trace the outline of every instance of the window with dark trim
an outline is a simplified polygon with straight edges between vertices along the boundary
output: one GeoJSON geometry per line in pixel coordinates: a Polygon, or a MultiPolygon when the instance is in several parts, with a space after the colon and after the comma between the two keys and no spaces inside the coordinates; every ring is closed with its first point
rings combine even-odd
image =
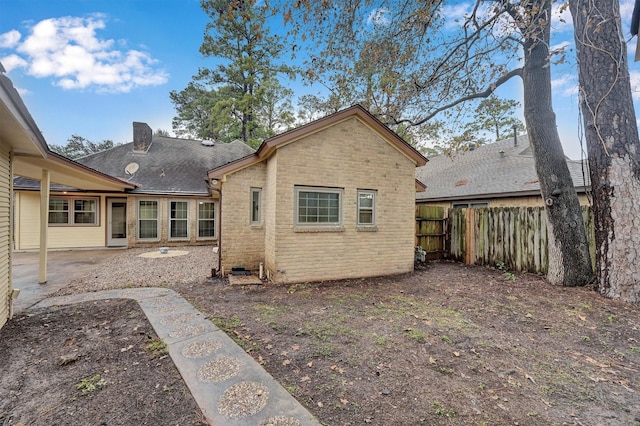
{"type": "Polygon", "coordinates": [[[259,188],[251,188],[251,224],[261,224],[261,196],[262,190],[259,188]]]}
{"type": "Polygon", "coordinates": [[[158,239],[158,231],[159,217],[158,200],[138,200],[138,239],[158,239]]]}
{"type": "Polygon", "coordinates": [[[49,201],[48,223],[51,225],[84,226],[93,226],[98,225],[98,198],[70,198],[52,197],[49,201]]]}
{"type": "Polygon", "coordinates": [[[343,189],[327,188],[303,187],[295,187],[295,191],[296,225],[340,225],[342,221],[342,205],[343,189]]]}
{"type": "Polygon", "coordinates": [[[199,201],[197,213],[197,232],[198,238],[215,238],[215,203],[208,201],[199,201]]]}
{"type": "Polygon", "coordinates": [[[176,239],[186,239],[189,235],[188,229],[189,229],[189,201],[170,201],[170,212],[169,216],[170,226],[169,225],[170,231],[169,238],[176,239]]]}

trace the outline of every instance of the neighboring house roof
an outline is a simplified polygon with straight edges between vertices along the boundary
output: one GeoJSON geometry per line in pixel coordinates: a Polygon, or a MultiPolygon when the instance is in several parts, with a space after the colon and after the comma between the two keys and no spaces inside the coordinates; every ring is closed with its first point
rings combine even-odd
{"type": "MultiPolygon", "coordinates": [[[[517,136],[517,145],[514,144],[514,137],[493,143],[480,146],[464,152],[456,152],[451,156],[441,155],[430,158],[428,165],[417,169],[417,179],[425,184],[427,190],[416,194],[417,201],[469,200],[502,197],[540,195],[540,187],[527,135],[517,136]]],[[[567,160],[574,184],[579,193],[589,186],[588,170],[584,169],[581,161],[567,160]]]]}
{"type": "Polygon", "coordinates": [[[291,130],[264,140],[256,152],[221,167],[213,168],[209,171],[209,178],[221,178],[225,175],[246,168],[271,156],[276,149],[345,120],[356,117],[387,140],[400,152],[412,160],[418,166],[425,164],[429,160],[360,105],[355,105],[338,112],[314,121],[291,130]]]}
{"type": "Polygon", "coordinates": [[[204,145],[201,141],[157,136],[153,136],[152,141],[146,152],[134,152],[132,142],[117,146],[101,152],[77,159],[78,162],[107,174],[129,181],[138,187],[130,193],[169,194],[208,194],[207,171],[253,153],[253,149],[240,141],[210,145],[204,145]],[[134,162],[137,166],[130,166],[134,162]]]}

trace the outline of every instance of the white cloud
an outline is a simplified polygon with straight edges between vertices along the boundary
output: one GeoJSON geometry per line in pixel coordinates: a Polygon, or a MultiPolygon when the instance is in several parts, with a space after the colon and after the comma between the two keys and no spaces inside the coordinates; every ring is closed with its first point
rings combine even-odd
{"type": "Polygon", "coordinates": [[[0,58],[0,62],[4,67],[7,73],[11,72],[13,69],[26,67],[28,64],[26,61],[17,55],[11,53],[10,55],[0,58]]]}
{"type": "Polygon", "coordinates": [[[566,40],[552,46],[548,47],[550,52],[558,52],[563,51],[568,47],[572,45],[571,41],[566,40]]]}
{"type": "Polygon", "coordinates": [[[552,5],[551,20],[551,26],[554,32],[560,32],[564,33],[573,31],[573,24],[572,17],[568,8],[567,3],[561,2],[557,2],[552,5]]]}
{"type": "Polygon", "coordinates": [[[445,27],[450,29],[453,28],[459,28],[460,24],[464,22],[465,17],[469,16],[471,12],[471,3],[461,3],[454,5],[444,5],[441,10],[442,15],[445,17],[445,27]]]}
{"type": "Polygon", "coordinates": [[[640,101],[640,71],[631,71],[630,74],[630,82],[632,93],[632,94],[634,101],[640,101]]]}
{"type": "Polygon", "coordinates": [[[367,19],[367,24],[377,26],[377,25],[388,26],[391,22],[388,16],[390,12],[388,8],[375,8],[369,15],[367,19]]]}
{"type": "Polygon", "coordinates": [[[631,19],[634,7],[634,0],[620,0],[620,13],[622,24],[622,31],[625,36],[630,35],[630,31],[631,19]]]}
{"type": "Polygon", "coordinates": [[[574,84],[575,80],[573,76],[569,74],[564,74],[559,78],[552,80],[551,83],[552,88],[559,88],[563,87],[567,85],[574,84]]]}
{"type": "Polygon", "coordinates": [[[0,48],[12,48],[16,46],[22,35],[16,30],[12,30],[2,34],[0,34],[0,48]]]}
{"type": "Polygon", "coordinates": [[[577,77],[571,74],[565,74],[557,78],[552,80],[551,84],[554,94],[558,94],[563,97],[571,97],[575,96],[578,92],[579,84],[578,86],[577,77]]]}
{"type": "Polygon", "coordinates": [[[156,69],[157,62],[148,53],[138,50],[117,50],[115,41],[98,38],[97,31],[105,29],[106,25],[101,14],[90,18],[68,17],[46,19],[37,23],[32,27],[28,36],[20,44],[14,33],[8,40],[15,40],[15,48],[23,62],[13,59],[14,66],[24,66],[29,74],[39,78],[54,78],[54,84],[65,89],[91,89],[101,92],[128,92],[139,86],[159,85],[165,83],[168,77],[164,71],[156,69]]]}

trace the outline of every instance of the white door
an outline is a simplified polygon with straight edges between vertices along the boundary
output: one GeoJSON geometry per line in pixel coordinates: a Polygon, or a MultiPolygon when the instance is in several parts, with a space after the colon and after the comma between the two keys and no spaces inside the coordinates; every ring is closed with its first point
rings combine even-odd
{"type": "Polygon", "coordinates": [[[107,201],[107,245],[111,247],[118,246],[127,246],[127,235],[126,210],[127,200],[123,198],[109,198],[107,201]]]}

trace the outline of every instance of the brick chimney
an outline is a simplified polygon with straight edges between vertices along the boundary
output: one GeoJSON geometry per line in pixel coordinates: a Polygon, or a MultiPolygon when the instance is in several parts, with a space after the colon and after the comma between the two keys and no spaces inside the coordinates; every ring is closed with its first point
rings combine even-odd
{"type": "Polygon", "coordinates": [[[138,122],[133,122],[133,152],[147,152],[151,144],[152,140],[152,129],[146,123],[138,122]]]}

